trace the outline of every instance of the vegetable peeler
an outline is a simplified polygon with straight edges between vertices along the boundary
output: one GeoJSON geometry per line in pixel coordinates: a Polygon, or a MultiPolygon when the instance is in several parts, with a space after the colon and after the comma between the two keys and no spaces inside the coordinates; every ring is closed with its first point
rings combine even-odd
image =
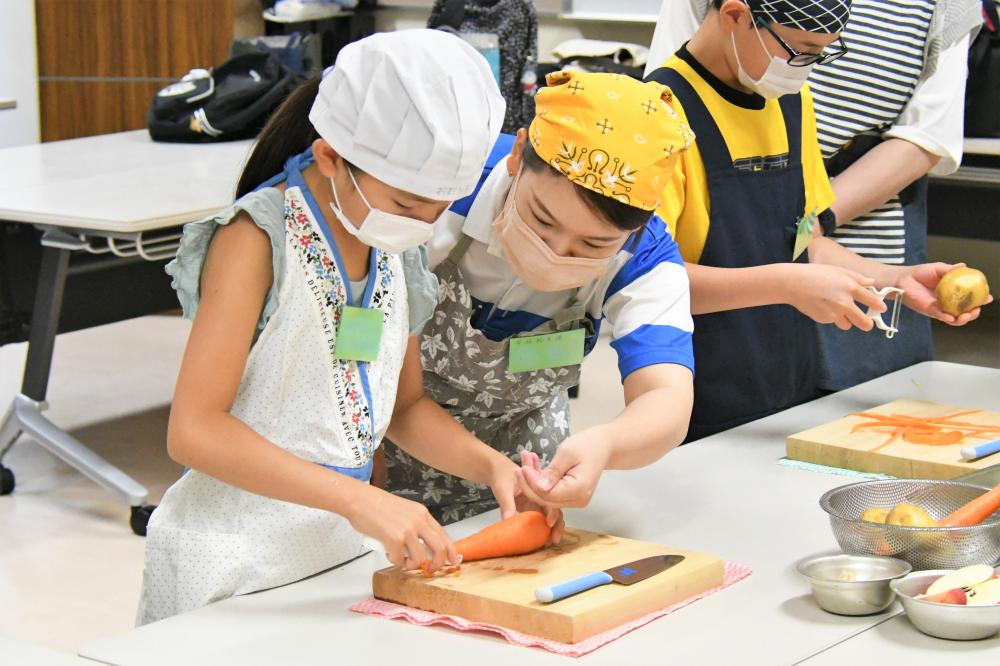
{"type": "Polygon", "coordinates": [[[902,304],[904,290],[894,287],[885,287],[880,290],[873,287],[867,287],[869,291],[875,294],[884,301],[890,295],[895,295],[889,325],[882,318],[883,313],[878,313],[869,308],[866,314],[866,316],[872,319],[878,329],[884,331],[886,338],[891,339],[898,331],[898,325],[902,304]]]}

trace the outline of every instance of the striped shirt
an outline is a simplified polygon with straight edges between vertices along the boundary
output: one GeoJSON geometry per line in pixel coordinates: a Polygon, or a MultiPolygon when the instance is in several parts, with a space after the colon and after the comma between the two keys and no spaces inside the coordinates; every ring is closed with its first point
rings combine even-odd
{"type": "Polygon", "coordinates": [[[596,333],[587,338],[585,352],[591,351],[604,321],[611,327],[612,346],[616,351],[622,380],[634,371],[646,366],[663,363],[676,364],[694,369],[688,276],[681,255],[664,222],[654,215],[636,245],[630,239],[612,259],[605,275],[577,290],[538,292],[519,280],[502,254],[492,228],[513,183],[504,166],[515,137],[502,134],[487,162],[480,184],[472,195],[455,203],[435,224],[435,233],[427,248],[432,269],[444,261],[463,233],[474,240],[459,265],[476,311],[470,324],[494,342],[536,329],[569,305],[575,295],[586,307],[586,314],[596,333]]]}
{"type": "MultiPolygon", "coordinates": [[[[925,46],[936,4],[933,0],[855,0],[850,20],[843,36],[850,52],[830,64],[815,67],[808,81],[813,92],[818,126],[818,136],[824,159],[834,155],[856,136],[868,133],[880,134],[893,125],[909,101],[923,73],[925,46]]],[[[840,226],[833,236],[841,244],[865,257],[892,264],[904,264],[905,245],[903,211],[897,195],[869,213],[840,226]]]]}

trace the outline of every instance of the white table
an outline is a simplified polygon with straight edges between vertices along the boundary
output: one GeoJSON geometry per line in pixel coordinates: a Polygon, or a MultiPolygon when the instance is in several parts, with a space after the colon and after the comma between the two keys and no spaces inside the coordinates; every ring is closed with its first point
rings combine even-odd
{"type": "MultiPolygon", "coordinates": [[[[149,508],[144,508],[146,489],[43,416],[54,341],[57,335],[66,279],[74,274],[120,266],[123,262],[162,261],[174,255],[180,236],[179,225],[201,218],[228,205],[232,200],[236,181],[250,146],[250,141],[215,144],[156,144],[144,130],[0,150],[0,221],[31,224],[41,229],[43,250],[31,323],[27,361],[22,388],[0,422],[0,460],[22,433],[28,433],[46,449],[109,490],[118,494],[133,507],[132,522],[135,530],[144,534],[149,508]],[[107,258],[82,265],[71,265],[71,255],[102,254],[107,258]]],[[[5,483],[2,491],[9,492],[13,483],[12,471],[0,467],[5,483]]]]}
{"type": "Polygon", "coordinates": [[[93,662],[76,656],[54,651],[43,647],[23,642],[0,637],[0,663],[13,665],[48,666],[93,666],[93,662]]]}
{"type": "Polygon", "coordinates": [[[940,640],[918,632],[903,615],[898,615],[861,634],[803,662],[803,666],[842,666],[849,664],[860,666],[871,664],[918,666],[950,666],[954,664],[997,664],[1000,660],[1000,636],[991,639],[965,642],[940,640]]]}
{"type": "MultiPolygon", "coordinates": [[[[818,499],[824,491],[852,481],[848,478],[793,469],[777,464],[784,454],[787,435],[896,398],[920,398],[1000,410],[1000,371],[942,363],[926,363],[674,451],[654,465],[641,470],[607,473],[589,509],[568,513],[567,520],[572,526],[717,554],[755,569],[750,578],[636,631],[584,658],[585,663],[764,664],[789,664],[808,658],[875,625],[889,615],[864,618],[839,617],[825,613],[812,602],[807,585],[794,570],[796,561],[837,547],[818,499]]],[[[82,647],[81,656],[118,666],[172,664],[441,663],[457,659],[478,665],[566,663],[565,658],[538,650],[511,646],[499,639],[350,614],[347,607],[371,595],[370,574],[386,565],[384,558],[371,553],[337,569],[287,587],[228,600],[82,647]]],[[[462,536],[497,518],[494,512],[451,527],[453,536],[462,536]]]]}

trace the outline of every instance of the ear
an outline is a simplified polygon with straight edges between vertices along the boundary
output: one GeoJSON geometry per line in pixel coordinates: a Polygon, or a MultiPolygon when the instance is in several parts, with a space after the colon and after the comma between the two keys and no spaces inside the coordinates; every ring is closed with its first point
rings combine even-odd
{"type": "Polygon", "coordinates": [[[527,130],[522,128],[517,131],[515,143],[507,160],[507,167],[509,175],[513,176],[519,171],[523,163],[524,152],[527,141],[527,130]]]}
{"type": "Polygon", "coordinates": [[[720,9],[720,24],[724,31],[728,33],[732,33],[736,31],[739,26],[743,25],[752,27],[752,17],[749,7],[741,0],[726,0],[720,9]]]}
{"type": "Polygon", "coordinates": [[[317,167],[321,174],[328,178],[333,178],[340,172],[343,165],[343,158],[324,140],[320,138],[315,140],[312,145],[313,156],[317,167]]]}

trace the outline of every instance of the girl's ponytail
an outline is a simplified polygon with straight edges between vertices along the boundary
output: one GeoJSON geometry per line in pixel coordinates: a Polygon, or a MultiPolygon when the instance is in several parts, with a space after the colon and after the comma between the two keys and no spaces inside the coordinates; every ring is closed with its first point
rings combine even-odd
{"type": "Polygon", "coordinates": [[[313,103],[317,95],[322,75],[314,75],[294,90],[270,117],[257,138],[255,146],[240,177],[236,192],[236,198],[240,198],[282,170],[288,158],[305,150],[319,137],[308,117],[313,103]]]}

